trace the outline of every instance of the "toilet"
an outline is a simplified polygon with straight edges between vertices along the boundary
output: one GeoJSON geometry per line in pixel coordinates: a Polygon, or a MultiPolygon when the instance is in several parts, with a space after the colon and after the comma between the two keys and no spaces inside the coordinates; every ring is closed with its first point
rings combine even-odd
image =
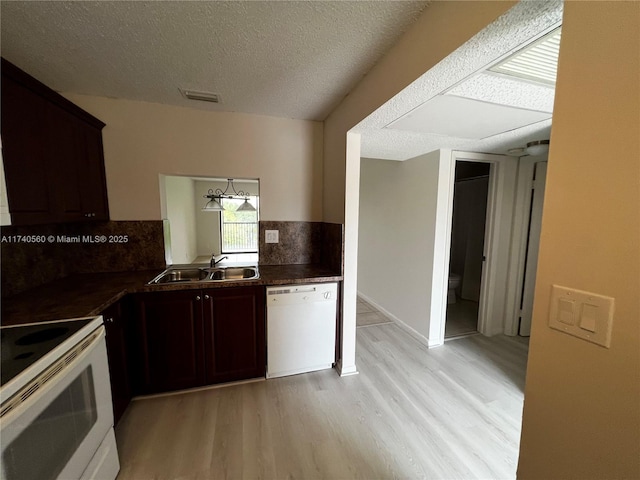
{"type": "Polygon", "coordinates": [[[454,273],[450,273],[448,281],[448,290],[447,303],[452,304],[456,303],[456,297],[455,290],[460,286],[461,280],[461,276],[454,273]]]}

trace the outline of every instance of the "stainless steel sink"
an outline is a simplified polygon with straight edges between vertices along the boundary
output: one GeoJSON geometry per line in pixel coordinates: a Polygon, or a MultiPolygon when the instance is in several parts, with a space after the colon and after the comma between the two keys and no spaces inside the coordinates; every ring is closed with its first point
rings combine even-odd
{"type": "Polygon", "coordinates": [[[177,270],[168,269],[150,282],[155,284],[168,283],[185,282],[200,281],[207,278],[207,272],[201,269],[175,269],[177,270]]]}
{"type": "Polygon", "coordinates": [[[258,278],[258,272],[256,267],[222,267],[224,268],[207,269],[210,273],[208,277],[209,280],[218,281],[225,280],[229,281],[234,280],[241,280],[258,278]]]}
{"type": "Polygon", "coordinates": [[[166,270],[149,282],[149,284],[166,284],[190,282],[221,282],[230,281],[249,280],[259,278],[258,268],[255,266],[243,266],[239,267],[194,268],[170,268],[166,270]]]}

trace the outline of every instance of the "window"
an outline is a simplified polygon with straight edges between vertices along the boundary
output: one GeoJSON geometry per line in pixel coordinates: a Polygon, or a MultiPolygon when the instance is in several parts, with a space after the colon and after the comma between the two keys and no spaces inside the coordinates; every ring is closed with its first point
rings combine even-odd
{"type": "Polygon", "coordinates": [[[257,253],[258,249],[258,196],[249,196],[248,200],[256,209],[256,211],[235,211],[244,203],[244,199],[228,198],[222,198],[222,205],[225,209],[221,213],[221,220],[220,224],[221,234],[221,253],[225,254],[232,253],[257,253]]]}

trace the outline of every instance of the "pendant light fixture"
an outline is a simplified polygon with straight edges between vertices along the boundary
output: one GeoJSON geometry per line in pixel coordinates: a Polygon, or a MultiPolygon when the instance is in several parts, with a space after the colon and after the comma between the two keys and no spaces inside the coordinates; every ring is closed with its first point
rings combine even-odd
{"type": "Polygon", "coordinates": [[[255,212],[256,210],[254,206],[250,203],[249,204],[248,198],[245,197],[244,202],[244,203],[239,206],[236,211],[250,211],[255,212]]]}
{"type": "Polygon", "coordinates": [[[202,211],[206,211],[217,212],[223,211],[224,209],[219,201],[218,201],[221,197],[213,195],[213,190],[209,189],[208,194],[203,197],[210,199],[202,209],[202,211]]]}
{"type": "Polygon", "coordinates": [[[224,191],[223,191],[218,188],[214,190],[213,189],[209,189],[207,194],[203,196],[209,199],[205,206],[202,209],[202,211],[218,212],[225,210],[221,203],[222,198],[227,198],[231,199],[236,198],[244,198],[244,203],[240,205],[236,211],[256,211],[255,207],[248,201],[249,194],[242,191],[236,191],[236,190],[233,184],[234,179],[230,178],[224,191]]]}

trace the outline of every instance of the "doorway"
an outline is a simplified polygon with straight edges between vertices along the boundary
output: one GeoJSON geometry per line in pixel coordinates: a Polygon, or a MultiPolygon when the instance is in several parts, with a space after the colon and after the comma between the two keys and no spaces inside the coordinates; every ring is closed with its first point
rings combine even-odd
{"type": "Polygon", "coordinates": [[[445,331],[445,338],[452,338],[476,333],[478,329],[478,318],[484,257],[484,246],[487,204],[489,185],[490,164],[477,162],[457,161],[455,165],[455,177],[451,234],[449,271],[445,331]]]}
{"type": "Polygon", "coordinates": [[[443,227],[435,236],[439,241],[434,259],[434,284],[433,295],[440,299],[441,308],[431,314],[431,328],[440,332],[439,340],[443,343],[445,335],[449,272],[449,266],[456,164],[461,161],[490,165],[485,222],[484,247],[484,260],[481,270],[480,294],[477,331],[482,334],[488,336],[505,333],[505,308],[508,298],[509,273],[511,241],[512,233],[518,161],[511,156],[457,151],[453,151],[450,156],[448,172],[443,172],[438,191],[443,197],[436,222],[443,227]]]}

